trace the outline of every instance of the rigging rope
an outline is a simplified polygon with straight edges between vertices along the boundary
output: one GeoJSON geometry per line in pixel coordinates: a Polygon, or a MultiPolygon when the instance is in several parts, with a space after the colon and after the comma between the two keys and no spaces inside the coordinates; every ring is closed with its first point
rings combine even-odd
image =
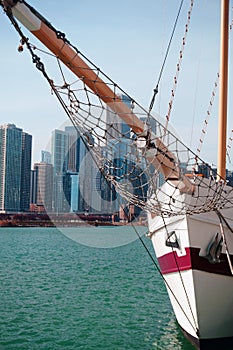
{"type": "Polygon", "coordinates": [[[229,153],[231,149],[233,138],[233,130],[232,128],[229,138],[227,148],[227,154],[229,161],[230,164],[231,162],[231,160],[230,153],[229,153]]]}
{"type": "MultiPolygon", "coordinates": [[[[38,56],[34,54],[33,49],[35,49],[35,46],[30,45],[28,41],[15,21],[14,18],[11,18],[12,22],[19,33],[21,37],[21,45],[27,44],[26,45],[29,50],[31,54],[33,59],[33,63],[35,63],[37,68],[42,72],[46,79],[49,83],[52,89],[62,106],[68,116],[69,116],[69,112],[67,108],[57,91],[52,80],[48,76],[44,68],[43,64],[38,56]]],[[[138,238],[143,246],[154,265],[156,269],[159,273],[170,292],[173,296],[187,320],[198,335],[198,331],[197,327],[194,327],[187,314],[180,303],[175,294],[164,277],[156,261],[147,247],[135,226],[131,221],[131,225],[138,238]]],[[[58,62],[65,85],[67,84],[61,68],[59,60],[58,62]]],[[[129,222],[129,215],[123,207],[123,209],[125,214],[129,222]]],[[[183,283],[182,275],[180,274],[182,282],[186,295],[187,297],[187,293],[183,283]]],[[[82,138],[86,147],[87,147],[87,143],[85,139],[82,138]]],[[[109,182],[105,176],[108,185],[110,186],[109,182]]],[[[191,313],[194,319],[194,317],[191,309],[191,313]]],[[[189,298],[188,303],[190,307],[189,298]]],[[[76,124],[73,125],[77,128],[76,124]]],[[[96,159],[92,157],[94,161],[96,159]]],[[[176,264],[178,264],[177,261],[176,259],[176,264]]],[[[195,318],[194,321],[195,324],[195,318]]],[[[180,273],[180,269],[179,272],[180,273]]]]}
{"type": "Polygon", "coordinates": [[[190,5],[190,9],[189,7],[187,22],[185,26],[185,31],[184,35],[182,39],[182,44],[181,49],[179,53],[179,59],[176,68],[176,73],[174,77],[173,83],[173,87],[171,91],[171,96],[168,107],[168,111],[166,117],[166,121],[165,128],[167,128],[170,120],[171,112],[175,95],[178,81],[180,71],[183,57],[184,50],[186,42],[188,32],[191,19],[191,16],[194,3],[194,0],[191,0],[190,5]]]}
{"type": "Polygon", "coordinates": [[[184,1],[185,0],[182,0],[179,7],[175,22],[173,28],[168,45],[166,51],[164,59],[162,65],[157,82],[156,86],[153,91],[154,91],[149,108],[149,114],[150,114],[153,108],[156,96],[158,92],[160,81],[161,80],[165,65],[170,49],[172,41],[177,25],[180,14],[184,1]]]}
{"type": "MultiPolygon", "coordinates": [[[[199,334],[199,332],[194,315],[192,310],[187,291],[186,290],[179,266],[175,255],[174,249],[172,249],[173,253],[179,273],[180,277],[185,293],[189,307],[191,315],[193,319],[194,325],[185,311],[178,299],[176,295],[162,273],[160,268],[158,265],[157,261],[156,261],[151,253],[140,235],[137,230],[135,226],[131,223],[132,226],[137,236],[152,262],[155,268],[159,274],[167,288],[172,295],[177,304],[180,308],[185,317],[197,335],[199,334]]],[[[165,228],[167,231],[167,227],[165,223],[165,228]]]]}
{"type": "MultiPolygon", "coordinates": [[[[200,156],[201,151],[204,141],[207,130],[208,124],[212,109],[218,86],[219,82],[219,73],[218,71],[216,79],[214,83],[214,87],[211,94],[211,98],[209,102],[209,106],[207,111],[207,115],[204,121],[203,126],[201,131],[201,135],[199,139],[199,144],[196,151],[199,156],[200,156]]],[[[227,156],[230,158],[228,151],[231,147],[231,145],[230,145],[232,140],[230,135],[229,142],[229,143],[227,147],[227,156]]],[[[233,18],[232,20],[229,27],[229,32],[231,32],[233,25],[233,18]]]]}
{"type": "MultiPolygon", "coordinates": [[[[204,166],[208,172],[212,169],[179,140],[157,120],[151,117],[151,129],[147,132],[153,135],[153,143],[146,135],[141,139],[125,124],[120,119],[114,108],[118,101],[113,101],[111,108],[102,102],[102,97],[98,93],[98,88],[95,89],[96,80],[92,81],[94,89],[90,90],[84,79],[75,77],[74,81],[68,83],[63,72],[61,62],[54,57],[58,64],[58,70],[62,81],[57,83],[48,76],[44,65],[34,51],[36,46],[31,45],[18,26],[11,13],[7,14],[21,37],[21,44],[26,45],[36,66],[42,73],[47,80],[52,90],[65,110],[67,115],[89,148],[101,172],[125,201],[149,212],[159,215],[163,214],[167,217],[185,214],[194,214],[212,210],[216,207],[228,207],[233,204],[230,192],[226,195],[224,185],[220,182],[216,183],[213,178],[207,179],[194,176],[193,169],[198,165],[204,166]],[[164,179],[161,174],[161,168],[165,163],[173,175],[174,163],[180,170],[179,176],[184,173],[192,178],[195,183],[196,192],[189,195],[181,196],[178,187],[181,180],[177,176],[177,182],[170,182],[169,177],[164,187],[164,179]],[[205,195],[200,198],[199,193],[200,188],[205,188],[205,195]],[[161,138],[166,146],[159,147],[161,138]],[[157,164],[150,161],[156,159],[157,164]],[[92,143],[88,135],[92,138],[92,143]]],[[[128,113],[136,115],[142,122],[150,117],[144,109],[127,95],[125,101],[131,106],[128,113]]],[[[124,92],[119,87],[95,66],[89,69],[97,73],[93,76],[106,77],[106,84],[113,89],[115,97],[124,92]]],[[[69,42],[61,32],[55,31],[62,40],[69,42]]],[[[72,46],[78,54],[78,49],[72,46]]]]}
{"type": "Polygon", "coordinates": [[[233,268],[229,251],[228,246],[226,239],[225,230],[224,232],[223,221],[227,227],[230,231],[232,233],[233,231],[231,227],[230,226],[227,221],[221,213],[220,211],[216,210],[216,212],[219,218],[220,222],[220,229],[224,244],[227,257],[228,264],[232,275],[233,275],[233,268]]]}
{"type": "MultiPolygon", "coordinates": [[[[73,83],[69,84],[65,78],[60,61],[57,60],[60,74],[62,78],[62,85],[56,84],[49,77],[41,60],[34,52],[35,47],[31,45],[20,29],[12,15],[8,14],[9,18],[21,37],[21,44],[26,45],[32,57],[33,62],[45,77],[69,118],[82,137],[84,143],[91,151],[91,155],[109,185],[110,181],[124,198],[134,205],[160,215],[164,218],[174,215],[189,214],[204,212],[226,206],[232,206],[232,196],[225,191],[224,183],[212,180],[195,179],[198,192],[188,196],[181,196],[176,186],[170,185],[168,180],[166,185],[170,186],[168,192],[158,185],[161,177],[158,164],[158,172],[152,164],[148,162],[135,145],[136,134],[131,136],[132,131],[120,131],[116,123],[117,113],[112,110],[107,109],[100,97],[87,87],[82,79],[75,81],[79,84],[76,89],[71,87],[73,83]],[[105,113],[110,113],[114,118],[112,123],[106,120],[105,113]],[[206,194],[199,199],[199,188],[205,188],[206,194]],[[124,179],[133,184],[133,191],[129,192],[128,183],[124,184],[124,179]],[[93,135],[93,143],[86,137],[86,133],[93,135]],[[147,193],[149,189],[151,198],[147,201],[147,193]],[[116,158],[120,154],[122,158],[116,158]],[[123,138],[128,142],[124,143],[123,138]]],[[[166,130],[165,139],[171,153],[178,163],[185,163],[186,171],[198,162],[204,163],[177,139],[173,134],[166,130]]],[[[160,153],[160,164],[167,161],[168,155],[164,150],[152,146],[146,150],[152,153],[151,157],[154,157],[154,152],[160,153]]],[[[157,120],[155,127],[158,140],[164,133],[164,127],[157,120]]],[[[169,290],[194,329],[198,332],[181,306],[173,292],[160,272],[169,290]]],[[[160,271],[156,262],[133,225],[135,231],[156,267],[160,271]]],[[[138,115],[143,118],[147,118],[149,114],[139,107],[138,115]]],[[[112,86],[116,94],[118,86],[110,79],[107,83],[112,86]]],[[[57,31],[56,33],[62,40],[66,40],[64,34],[57,31]]],[[[140,106],[130,99],[131,108],[140,106]]],[[[105,76],[95,65],[92,69],[105,76]]],[[[76,47],[75,52],[80,54],[76,47]]]]}
{"type": "Polygon", "coordinates": [[[216,93],[219,81],[219,73],[217,73],[217,76],[214,84],[214,88],[211,94],[211,98],[209,102],[209,106],[207,111],[207,115],[204,121],[204,124],[201,131],[201,135],[199,140],[199,144],[197,148],[197,154],[200,155],[201,149],[203,144],[207,129],[208,124],[212,109],[215,96],[216,96],[216,93]]]}
{"type": "MultiPolygon", "coordinates": [[[[193,329],[196,333],[198,336],[199,332],[197,324],[191,305],[190,299],[182,276],[179,264],[177,259],[177,255],[175,250],[172,245],[172,247],[171,248],[175,262],[179,275],[183,290],[184,290],[185,295],[191,315],[194,325],[192,323],[190,319],[187,314],[181,306],[179,303],[179,307],[180,307],[183,313],[193,329]]],[[[163,215],[161,215],[166,233],[169,242],[171,242],[171,235],[169,235],[168,229],[166,223],[166,221],[163,215]]],[[[175,299],[177,303],[177,298],[175,298],[175,299]]],[[[173,296],[174,298],[174,294],[172,292],[173,296]]],[[[168,286],[168,283],[165,284],[168,286]]],[[[168,289],[171,291],[171,288],[168,289]]]]}

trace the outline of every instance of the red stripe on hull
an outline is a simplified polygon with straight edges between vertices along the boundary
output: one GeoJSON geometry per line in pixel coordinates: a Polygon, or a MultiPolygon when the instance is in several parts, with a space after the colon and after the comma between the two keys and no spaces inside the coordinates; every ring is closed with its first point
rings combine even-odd
{"type": "Polygon", "coordinates": [[[182,256],[178,256],[176,251],[173,251],[158,258],[158,260],[162,274],[167,274],[182,271],[190,270],[190,269],[203,271],[211,273],[219,274],[229,276],[231,276],[231,272],[229,266],[226,255],[221,253],[220,259],[220,263],[214,263],[216,264],[211,263],[203,257],[199,256],[200,248],[185,248],[186,255],[182,256]]]}
{"type": "Polygon", "coordinates": [[[178,256],[176,251],[173,251],[158,258],[158,260],[162,274],[166,274],[175,272],[180,271],[188,270],[192,268],[191,262],[190,249],[191,248],[185,248],[186,254],[187,255],[182,256],[178,256]]]}

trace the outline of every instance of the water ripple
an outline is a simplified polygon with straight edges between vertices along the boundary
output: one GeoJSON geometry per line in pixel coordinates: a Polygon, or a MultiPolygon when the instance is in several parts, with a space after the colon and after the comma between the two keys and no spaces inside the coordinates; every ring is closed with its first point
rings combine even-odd
{"type": "MultiPolygon", "coordinates": [[[[183,337],[175,321],[165,288],[159,276],[138,240],[118,248],[100,249],[88,247],[74,242],[68,239],[55,229],[6,229],[0,228],[0,271],[1,293],[0,304],[1,308],[0,329],[0,350],[83,350],[155,350],[159,349],[168,350],[189,350],[194,349],[183,337]]],[[[103,228],[94,231],[97,236],[103,234],[103,228]]],[[[109,232],[106,227],[103,235],[113,234],[112,228],[109,232]]],[[[149,239],[146,245],[151,249],[149,239]]],[[[83,227],[82,238],[86,232],[83,227]]]]}

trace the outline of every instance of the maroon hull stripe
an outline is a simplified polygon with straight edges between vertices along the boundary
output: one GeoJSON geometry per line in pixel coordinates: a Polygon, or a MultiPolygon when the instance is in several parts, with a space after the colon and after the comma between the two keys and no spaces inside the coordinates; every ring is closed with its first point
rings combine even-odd
{"type": "MultiPolygon", "coordinates": [[[[175,272],[188,270],[190,269],[203,271],[211,273],[219,274],[229,276],[231,276],[231,272],[229,266],[226,255],[222,253],[220,257],[221,262],[214,264],[210,263],[207,259],[199,256],[200,248],[185,248],[186,254],[185,256],[178,256],[175,250],[158,258],[158,260],[162,274],[166,274],[175,272]]],[[[231,261],[233,259],[231,255],[231,261]]]]}
{"type": "Polygon", "coordinates": [[[192,267],[191,262],[190,249],[185,247],[186,255],[182,256],[177,256],[177,255],[176,251],[166,254],[158,258],[158,260],[162,274],[166,274],[174,272],[177,272],[178,270],[182,271],[191,269],[192,267]]]}

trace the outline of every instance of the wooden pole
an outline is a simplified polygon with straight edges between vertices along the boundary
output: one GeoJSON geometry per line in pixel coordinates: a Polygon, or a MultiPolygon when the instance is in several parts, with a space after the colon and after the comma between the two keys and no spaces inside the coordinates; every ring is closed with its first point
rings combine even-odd
{"type": "MultiPolygon", "coordinates": [[[[26,3],[16,1],[16,5],[12,4],[12,0],[2,0],[6,7],[8,6],[12,7],[12,12],[15,17],[34,35],[79,78],[105,103],[138,135],[144,133],[144,122],[140,120],[113,90],[100,78],[98,73],[91,69],[88,65],[72,47],[61,39],[57,37],[56,31],[48,25],[48,23],[41,15],[33,13],[26,3]]],[[[176,158],[168,149],[159,138],[155,138],[155,148],[150,149],[146,149],[145,156],[164,176],[166,180],[171,182],[177,188],[184,192],[193,193],[194,189],[193,185],[187,177],[181,173],[176,158]]]]}
{"type": "Polygon", "coordinates": [[[218,169],[217,167],[218,180],[226,180],[226,146],[227,124],[227,101],[228,79],[228,44],[229,22],[229,0],[221,0],[221,25],[220,48],[220,74],[219,97],[219,116],[218,139],[218,169]]]}

